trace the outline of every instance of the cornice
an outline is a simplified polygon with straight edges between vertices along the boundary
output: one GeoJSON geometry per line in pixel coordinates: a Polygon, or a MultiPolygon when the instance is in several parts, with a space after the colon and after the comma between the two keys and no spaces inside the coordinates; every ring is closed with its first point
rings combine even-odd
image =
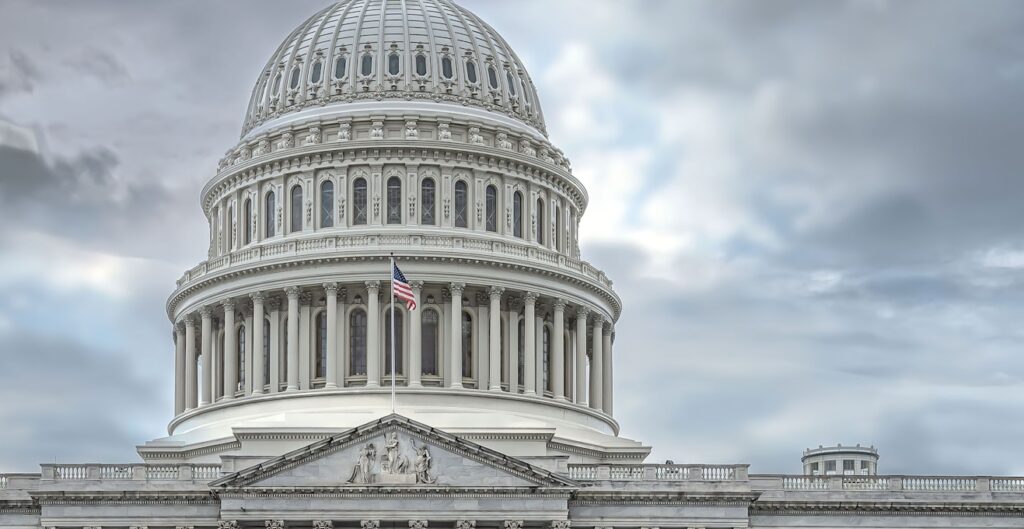
{"type": "Polygon", "coordinates": [[[632,505],[696,505],[748,507],[759,497],[759,493],[739,491],[705,492],[681,491],[644,491],[640,490],[604,491],[589,489],[581,489],[574,494],[574,498],[570,502],[571,506],[619,505],[623,506],[632,505]]]}
{"type": "Polygon", "coordinates": [[[574,489],[568,488],[504,487],[405,487],[277,487],[270,488],[242,486],[227,488],[217,492],[218,497],[224,499],[292,499],[297,498],[308,499],[313,498],[336,499],[414,499],[426,497],[437,498],[492,498],[511,499],[520,498],[525,499],[542,496],[569,500],[574,489]]]}
{"type": "Polygon", "coordinates": [[[31,491],[30,494],[35,502],[41,505],[70,505],[93,504],[139,505],[159,504],[202,505],[218,503],[215,495],[209,491],[198,492],[193,491],[97,491],[31,491]]]}
{"type": "Polygon", "coordinates": [[[819,501],[801,502],[785,501],[756,502],[750,505],[750,514],[789,516],[819,516],[849,514],[880,513],[889,516],[919,516],[932,515],[955,516],[985,516],[998,515],[1018,517],[1024,517],[1024,503],[993,502],[989,503],[975,502],[961,502],[859,501],[853,498],[841,501],[819,501]]]}

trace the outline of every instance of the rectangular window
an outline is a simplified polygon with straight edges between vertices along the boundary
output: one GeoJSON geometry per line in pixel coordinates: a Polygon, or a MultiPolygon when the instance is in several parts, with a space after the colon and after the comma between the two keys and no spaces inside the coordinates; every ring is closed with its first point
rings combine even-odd
{"type": "Polygon", "coordinates": [[[843,463],[843,467],[844,473],[847,472],[853,472],[855,471],[855,467],[856,461],[852,460],[844,460],[843,463]]]}
{"type": "Polygon", "coordinates": [[[828,460],[830,461],[825,461],[825,470],[826,474],[834,474],[836,471],[836,461],[834,460],[828,460]]]}

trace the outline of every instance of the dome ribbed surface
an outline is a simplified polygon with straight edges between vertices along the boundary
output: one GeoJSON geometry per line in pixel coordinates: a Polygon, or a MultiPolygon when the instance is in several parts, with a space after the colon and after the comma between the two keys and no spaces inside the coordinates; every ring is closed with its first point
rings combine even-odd
{"type": "Polygon", "coordinates": [[[544,133],[545,125],[534,85],[522,63],[504,39],[493,29],[469,11],[448,0],[344,0],[318,12],[293,31],[271,57],[259,78],[253,91],[243,129],[243,134],[278,117],[316,106],[334,105],[366,100],[423,100],[471,105],[514,118],[544,133]]]}

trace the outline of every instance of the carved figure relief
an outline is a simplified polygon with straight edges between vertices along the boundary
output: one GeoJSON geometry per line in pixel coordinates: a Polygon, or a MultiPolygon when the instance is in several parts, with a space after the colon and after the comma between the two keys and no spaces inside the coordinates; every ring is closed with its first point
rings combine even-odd
{"type": "Polygon", "coordinates": [[[476,145],[484,145],[484,138],[480,133],[480,129],[477,127],[471,127],[469,130],[469,143],[476,145]]]}
{"type": "Polygon", "coordinates": [[[399,453],[399,443],[396,432],[389,432],[385,438],[385,453],[382,458],[381,466],[382,472],[389,474],[405,474],[409,463],[408,459],[403,456],[399,453]]]}
{"type": "Polygon", "coordinates": [[[361,450],[348,482],[352,484],[367,484],[372,483],[374,474],[374,467],[376,456],[376,448],[373,443],[367,443],[361,450]]]}
{"type": "Polygon", "coordinates": [[[520,148],[522,153],[528,156],[535,157],[537,153],[536,149],[533,147],[531,142],[527,139],[523,139],[520,144],[520,148]]]}
{"type": "Polygon", "coordinates": [[[431,457],[428,449],[426,445],[416,447],[417,453],[415,462],[416,482],[422,484],[432,484],[436,483],[436,477],[431,477],[431,457]]]}
{"type": "Polygon", "coordinates": [[[294,135],[290,132],[285,132],[282,136],[281,140],[278,144],[278,149],[288,149],[294,147],[294,135]]]}
{"type": "Polygon", "coordinates": [[[450,129],[449,124],[445,123],[440,123],[438,126],[438,141],[450,141],[452,137],[450,129]]]}
{"type": "Polygon", "coordinates": [[[351,123],[343,123],[340,125],[338,141],[342,142],[351,141],[351,123]]]}
{"type": "Polygon", "coordinates": [[[498,147],[501,149],[510,151],[514,150],[514,146],[512,142],[508,140],[508,135],[505,133],[499,133],[497,136],[498,147]]]}
{"type": "Polygon", "coordinates": [[[416,458],[412,460],[404,452],[396,431],[385,434],[383,453],[378,456],[376,446],[369,442],[360,449],[359,454],[347,483],[360,485],[377,483],[384,484],[436,484],[436,477],[431,475],[432,468],[431,457],[427,445],[419,446],[413,443],[416,458]]]}
{"type": "Polygon", "coordinates": [[[370,135],[371,139],[378,140],[382,140],[385,138],[385,134],[383,122],[373,122],[370,135]]]}
{"type": "Polygon", "coordinates": [[[416,121],[407,121],[405,127],[405,139],[418,139],[419,133],[416,121]]]}
{"type": "Polygon", "coordinates": [[[252,156],[256,157],[268,154],[270,153],[271,149],[270,141],[267,139],[261,139],[254,151],[252,156]]]}
{"type": "Polygon", "coordinates": [[[311,127],[306,137],[305,141],[305,145],[313,145],[321,143],[321,129],[318,127],[311,127]]]}

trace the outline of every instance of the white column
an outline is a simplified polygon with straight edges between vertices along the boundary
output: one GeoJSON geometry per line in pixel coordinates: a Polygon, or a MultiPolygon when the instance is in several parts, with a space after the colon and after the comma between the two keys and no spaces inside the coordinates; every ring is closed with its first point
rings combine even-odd
{"type": "Polygon", "coordinates": [[[535,374],[536,378],[537,394],[543,397],[548,390],[548,385],[545,381],[546,375],[545,369],[543,340],[544,332],[544,319],[543,314],[545,309],[541,308],[538,315],[534,317],[536,330],[534,343],[535,351],[535,374]]]}
{"type": "Polygon", "coordinates": [[[175,416],[181,414],[186,408],[186,343],[185,328],[183,322],[179,322],[174,325],[175,331],[174,337],[175,353],[174,363],[175,369],[175,407],[174,412],[175,416]]]}
{"type": "Polygon", "coordinates": [[[252,374],[251,386],[253,395],[259,395],[263,393],[264,381],[266,377],[264,359],[265,342],[264,329],[265,314],[264,309],[265,297],[262,291],[250,294],[253,303],[252,334],[252,374]]]}
{"type": "Polygon", "coordinates": [[[492,287],[489,292],[490,300],[489,316],[490,324],[489,336],[490,356],[489,366],[490,370],[490,385],[489,389],[496,391],[501,391],[501,334],[500,330],[501,316],[500,305],[501,299],[504,289],[499,287],[492,287]]]}
{"type": "Polygon", "coordinates": [[[270,343],[270,374],[269,393],[280,393],[281,372],[280,329],[281,318],[280,311],[280,301],[279,297],[275,296],[269,299],[270,319],[270,331],[269,335],[270,343]]]}
{"type": "Polygon", "coordinates": [[[451,322],[451,346],[450,350],[451,354],[449,363],[450,369],[450,388],[462,388],[462,315],[462,298],[465,286],[463,283],[451,283],[450,288],[452,299],[451,322]]]}
{"type": "Polygon", "coordinates": [[[367,377],[366,388],[380,388],[381,357],[380,342],[380,320],[379,299],[380,281],[369,281],[365,283],[368,292],[367,299],[367,348],[366,355],[367,377]]]}
{"type": "Polygon", "coordinates": [[[592,330],[592,347],[591,358],[590,385],[589,406],[594,409],[602,410],[603,394],[603,368],[602,370],[603,358],[602,348],[603,340],[603,320],[600,315],[595,318],[592,330]]]}
{"type": "Polygon", "coordinates": [[[299,387],[299,303],[300,289],[297,287],[288,287],[285,291],[287,296],[288,303],[287,342],[286,346],[287,362],[287,384],[286,391],[297,391],[299,387]]]}
{"type": "Polygon", "coordinates": [[[550,353],[549,364],[553,395],[556,400],[565,400],[565,358],[564,335],[564,311],[566,304],[564,300],[555,300],[554,305],[553,328],[552,339],[554,343],[550,345],[550,353]]]}
{"type": "Polygon", "coordinates": [[[254,315],[250,312],[246,306],[244,323],[245,333],[244,365],[240,371],[241,378],[240,382],[244,382],[243,386],[243,396],[247,396],[252,394],[253,386],[253,374],[254,344],[253,340],[254,334],[254,315]]]}
{"type": "Polygon", "coordinates": [[[586,372],[587,362],[586,350],[587,338],[587,319],[589,311],[585,308],[580,307],[577,311],[576,316],[576,335],[575,342],[576,348],[575,355],[575,403],[582,405],[586,400],[587,394],[586,372]]]}
{"type": "MultiPolygon", "coordinates": [[[[416,310],[407,312],[410,319],[410,341],[408,372],[409,387],[421,387],[422,367],[422,309],[418,306],[416,310]]],[[[422,293],[423,282],[419,281],[412,281],[410,285],[418,304],[423,304],[422,293]]]]}
{"type": "Polygon", "coordinates": [[[326,376],[325,389],[334,389],[338,388],[338,380],[337,329],[337,307],[338,285],[335,283],[327,283],[323,285],[326,293],[326,321],[327,333],[326,340],[327,344],[326,357],[326,376]]]}
{"type": "Polygon", "coordinates": [[[475,375],[478,389],[485,390],[489,388],[490,362],[489,352],[490,348],[489,301],[489,296],[484,292],[479,292],[476,297],[476,316],[473,320],[475,329],[474,336],[474,354],[472,358],[476,363],[476,369],[470,369],[475,375]]]}
{"type": "Polygon", "coordinates": [[[210,405],[213,387],[212,369],[213,365],[212,358],[212,309],[208,307],[204,307],[200,309],[201,321],[201,340],[202,374],[201,395],[200,406],[210,405]]]}
{"type": "Polygon", "coordinates": [[[527,293],[524,299],[524,342],[524,394],[531,395],[538,395],[537,386],[535,360],[535,338],[536,334],[535,319],[535,306],[538,295],[534,293],[527,293]]]}
{"type": "Polygon", "coordinates": [[[346,376],[350,360],[348,356],[349,348],[347,308],[347,289],[341,287],[338,291],[337,311],[338,315],[336,321],[331,323],[337,328],[337,346],[335,352],[337,360],[336,374],[339,387],[344,387],[346,384],[346,376]]]}
{"type": "Polygon", "coordinates": [[[612,415],[613,393],[613,378],[612,337],[613,331],[612,324],[609,323],[603,334],[603,357],[604,355],[602,386],[603,391],[602,404],[602,408],[607,415],[612,415]]]}
{"type": "Polygon", "coordinates": [[[298,371],[299,385],[299,389],[304,390],[312,389],[311,374],[312,370],[311,365],[315,350],[312,345],[313,340],[311,335],[313,331],[314,326],[311,321],[312,304],[312,295],[308,292],[303,292],[299,298],[299,366],[298,371]]]}
{"type": "Polygon", "coordinates": [[[184,342],[185,346],[185,407],[188,411],[197,407],[197,364],[198,360],[195,345],[195,318],[189,315],[184,318],[185,330],[185,338],[184,342]]]}
{"type": "Polygon", "coordinates": [[[237,336],[235,330],[235,305],[233,301],[229,300],[223,303],[224,315],[224,371],[223,376],[224,400],[230,400],[234,398],[238,385],[238,363],[237,336]]]}
{"type": "Polygon", "coordinates": [[[508,323],[508,334],[509,352],[508,356],[509,388],[509,393],[518,393],[518,389],[519,381],[518,377],[519,357],[518,351],[519,347],[519,339],[518,326],[520,318],[517,305],[510,302],[509,306],[508,323]]]}

